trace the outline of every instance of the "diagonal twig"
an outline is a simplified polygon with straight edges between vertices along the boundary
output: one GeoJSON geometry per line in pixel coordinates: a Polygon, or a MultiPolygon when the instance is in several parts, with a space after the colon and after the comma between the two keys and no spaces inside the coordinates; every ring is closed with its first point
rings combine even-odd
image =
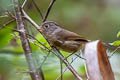
{"type": "Polygon", "coordinates": [[[7,15],[12,18],[15,19],[17,18],[11,13],[11,12],[7,10],[7,15]]]}
{"type": "Polygon", "coordinates": [[[8,25],[16,20],[16,18],[12,13],[7,10],[6,11],[8,16],[12,18],[12,19],[5,23],[1,25],[0,30],[4,28],[8,25]]]}
{"type": "MultiPolygon", "coordinates": [[[[47,47],[38,40],[33,36],[27,33],[24,33],[27,35],[32,38],[44,47],[44,49],[47,49],[45,50],[50,51],[47,47]]],[[[11,30],[21,33],[21,31],[14,29],[11,30]]],[[[39,45],[35,44],[36,45],[40,47],[39,45]]],[[[41,46],[41,48],[42,48],[42,47],[41,46]]]]}
{"type": "Polygon", "coordinates": [[[36,29],[40,28],[39,27],[39,25],[34,22],[27,14],[22,8],[22,13],[24,14],[24,18],[28,20],[33,26],[35,26],[36,29]]]}
{"type": "Polygon", "coordinates": [[[115,50],[111,52],[111,54],[107,57],[111,58],[118,49],[120,49],[120,46],[118,46],[115,50]]]}
{"type": "Polygon", "coordinates": [[[64,56],[60,53],[58,49],[54,47],[51,48],[55,51],[55,53],[62,61],[63,59],[63,61],[66,66],[73,74],[78,80],[83,80],[80,76],[74,69],[68,61],[64,59],[64,56]]]}
{"type": "MultiPolygon", "coordinates": [[[[63,73],[59,75],[56,79],[57,80],[66,72],[68,68],[67,68],[62,72],[63,73]]],[[[78,58],[78,56],[73,59],[72,60],[70,63],[70,64],[74,63],[72,62],[78,58]]]]}
{"type": "Polygon", "coordinates": [[[15,21],[15,19],[12,19],[10,20],[4,24],[0,27],[0,30],[4,28],[11,23],[15,21]]]}
{"type": "Polygon", "coordinates": [[[45,57],[43,61],[39,67],[39,69],[42,68],[43,65],[47,59],[50,54],[50,52],[48,52],[48,53],[45,57]]]}
{"type": "Polygon", "coordinates": [[[84,60],[86,60],[86,59],[77,54],[75,54],[76,56],[84,60]]]}
{"type": "Polygon", "coordinates": [[[12,18],[12,19],[2,25],[0,28],[1,29],[5,28],[5,27],[16,20],[16,18],[12,13],[7,10],[6,11],[8,16],[12,18]]]}
{"type": "Polygon", "coordinates": [[[56,0],[51,0],[51,1],[46,12],[44,17],[43,18],[42,22],[46,21],[47,18],[51,9],[53,5],[56,0]]]}
{"type": "Polygon", "coordinates": [[[34,0],[32,0],[35,7],[39,13],[42,19],[43,19],[43,17],[42,13],[40,9],[37,5],[34,0]]]}
{"type": "Polygon", "coordinates": [[[24,1],[21,7],[23,9],[27,1],[28,0],[24,0],[24,1]]]}

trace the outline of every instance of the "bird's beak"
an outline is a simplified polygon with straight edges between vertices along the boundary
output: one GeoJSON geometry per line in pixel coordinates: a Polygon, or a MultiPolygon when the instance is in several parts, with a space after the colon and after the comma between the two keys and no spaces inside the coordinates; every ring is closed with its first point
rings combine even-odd
{"type": "Polygon", "coordinates": [[[41,25],[38,29],[38,30],[43,31],[43,27],[41,25]]]}

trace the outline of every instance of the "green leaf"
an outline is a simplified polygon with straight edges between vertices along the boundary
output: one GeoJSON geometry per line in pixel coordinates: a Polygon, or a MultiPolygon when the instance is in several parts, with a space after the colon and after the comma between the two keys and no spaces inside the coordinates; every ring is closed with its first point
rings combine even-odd
{"type": "Polygon", "coordinates": [[[39,34],[35,37],[37,37],[37,39],[47,47],[49,48],[50,46],[43,36],[40,34],[39,34]]]}
{"type": "Polygon", "coordinates": [[[63,54],[62,55],[67,57],[69,55],[73,53],[66,52],[62,50],[59,51],[63,54]]]}
{"type": "Polygon", "coordinates": [[[120,30],[117,34],[117,38],[119,38],[120,36],[120,30]]]}
{"type": "Polygon", "coordinates": [[[87,72],[85,70],[85,66],[83,65],[81,66],[80,67],[80,71],[83,73],[87,72]]]}
{"type": "MultiPolygon", "coordinates": [[[[2,48],[6,45],[11,41],[11,38],[12,40],[14,36],[10,35],[13,33],[12,28],[15,27],[15,23],[10,23],[10,24],[1,29],[0,30],[0,48],[2,48]]],[[[1,26],[0,25],[0,27],[1,27],[1,26]]]]}
{"type": "Polygon", "coordinates": [[[115,46],[120,46],[120,40],[118,41],[114,41],[113,44],[115,46]]]}
{"type": "Polygon", "coordinates": [[[35,52],[39,47],[34,44],[31,42],[30,41],[30,45],[31,47],[33,52],[35,52]]]}
{"type": "Polygon", "coordinates": [[[3,29],[1,30],[0,31],[0,48],[4,47],[7,43],[8,44],[13,37],[12,35],[11,37],[12,30],[8,29],[3,29]]]}

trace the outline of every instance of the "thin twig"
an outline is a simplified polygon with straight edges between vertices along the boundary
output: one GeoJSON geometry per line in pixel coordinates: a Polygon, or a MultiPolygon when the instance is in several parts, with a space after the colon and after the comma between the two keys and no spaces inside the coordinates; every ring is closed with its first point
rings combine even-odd
{"type": "Polygon", "coordinates": [[[78,80],[83,80],[80,76],[74,69],[70,64],[71,63],[67,63],[69,62],[65,59],[64,60],[64,56],[60,53],[58,49],[54,47],[51,48],[56,52],[56,54],[62,61],[63,59],[63,61],[66,66],[73,74],[78,80]]]}
{"type": "Polygon", "coordinates": [[[48,53],[45,57],[43,61],[39,67],[39,69],[42,68],[43,65],[47,59],[50,54],[50,52],[48,52],[48,53]]]}
{"type": "Polygon", "coordinates": [[[0,26],[0,30],[4,28],[11,23],[15,21],[15,19],[12,19],[10,20],[4,24],[3,24],[1,28],[0,26]]]}
{"type": "Polygon", "coordinates": [[[33,41],[32,42],[29,38],[29,41],[33,43],[35,45],[41,48],[42,49],[47,50],[45,51],[49,51],[47,49],[37,44],[33,41]]]}
{"type": "Polygon", "coordinates": [[[81,55],[75,54],[76,56],[84,60],[87,60],[85,58],[80,56],[81,55]]]}
{"type": "Polygon", "coordinates": [[[16,19],[16,18],[11,12],[7,10],[7,12],[8,16],[14,19],[16,19]]]}
{"type": "Polygon", "coordinates": [[[12,18],[12,19],[7,22],[6,23],[1,26],[3,27],[0,27],[0,29],[6,28],[4,27],[15,21],[16,19],[16,18],[12,13],[7,10],[6,11],[8,16],[12,18]]]}
{"type": "MultiPolygon", "coordinates": [[[[39,47],[47,50],[47,51],[50,51],[49,48],[48,48],[33,36],[31,35],[26,33],[26,35],[28,35],[29,37],[33,38],[35,41],[37,41],[38,43],[41,44],[43,47],[40,46],[39,45],[34,43],[36,45],[39,47]],[[44,47],[44,48],[43,48],[44,47]]],[[[21,33],[21,31],[15,29],[11,29],[17,32],[21,33]]]]}
{"type": "Polygon", "coordinates": [[[40,9],[37,5],[34,0],[32,0],[34,5],[39,13],[42,19],[43,19],[43,17],[42,13],[40,9]]]}
{"type": "MultiPolygon", "coordinates": [[[[115,49],[120,46],[115,46],[110,43],[106,43],[102,42],[102,43],[105,47],[109,47],[115,49]]],[[[118,48],[119,49],[120,51],[120,48],[118,48]]]]}
{"type": "Polygon", "coordinates": [[[28,0],[24,0],[24,1],[21,7],[23,9],[27,1],[28,0]]]}
{"type": "Polygon", "coordinates": [[[56,0],[51,0],[51,1],[46,12],[44,17],[42,21],[42,22],[46,21],[47,18],[51,9],[53,5],[56,0]]]}
{"type": "Polygon", "coordinates": [[[33,26],[35,26],[36,29],[40,28],[39,27],[39,25],[37,24],[28,16],[26,12],[22,9],[23,15],[24,13],[24,18],[28,20],[33,26]]]}
{"type": "Polygon", "coordinates": [[[111,54],[107,57],[111,58],[118,49],[120,49],[120,46],[118,46],[115,50],[111,52],[111,54]]]}
{"type": "Polygon", "coordinates": [[[34,37],[32,35],[28,35],[31,37],[44,47],[46,50],[50,51],[49,48],[48,48],[38,40],[34,37]]]}
{"type": "Polygon", "coordinates": [[[7,10],[6,11],[8,16],[12,18],[12,19],[7,22],[6,23],[1,26],[3,27],[0,27],[0,29],[2,29],[6,27],[8,25],[16,20],[16,18],[12,13],[7,10]]]}
{"type": "MultiPolygon", "coordinates": [[[[66,72],[68,68],[66,66],[66,69],[61,73],[63,74],[59,74],[61,75],[56,78],[56,80],[57,80],[66,72]]],[[[73,58],[75,59],[71,59],[73,60],[69,63],[72,64],[74,60],[78,58],[78,57],[73,58]]]]}
{"type": "Polygon", "coordinates": [[[31,24],[29,24],[29,28],[32,36],[35,36],[34,32],[32,28],[31,24]]]}
{"type": "MultiPolygon", "coordinates": [[[[60,62],[60,70],[61,74],[64,74],[63,73],[63,64],[62,66],[63,61],[61,59],[60,62]]],[[[63,75],[61,75],[61,76],[60,80],[63,80],[63,75]]]]}

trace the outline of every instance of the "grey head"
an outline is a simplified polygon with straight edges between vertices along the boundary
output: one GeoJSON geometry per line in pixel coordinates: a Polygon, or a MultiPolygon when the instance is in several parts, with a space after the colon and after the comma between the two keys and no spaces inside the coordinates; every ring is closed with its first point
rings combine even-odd
{"type": "Polygon", "coordinates": [[[52,33],[56,30],[61,29],[57,23],[53,21],[46,21],[41,24],[39,30],[40,28],[40,30],[43,34],[47,34],[48,35],[52,33]]]}

